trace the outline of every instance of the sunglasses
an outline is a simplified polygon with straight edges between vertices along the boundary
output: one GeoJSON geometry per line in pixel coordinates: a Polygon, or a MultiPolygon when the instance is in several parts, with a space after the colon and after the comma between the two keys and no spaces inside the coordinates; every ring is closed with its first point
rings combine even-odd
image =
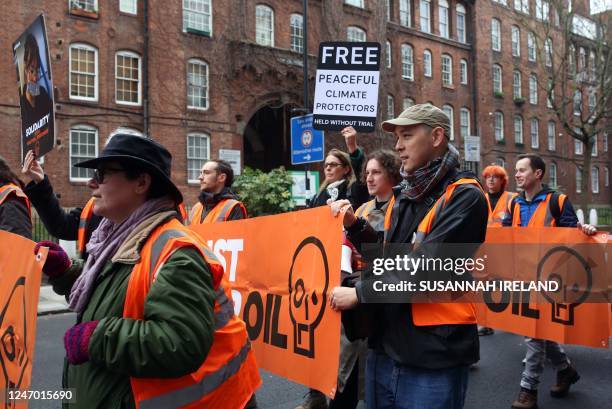
{"type": "Polygon", "coordinates": [[[117,168],[104,168],[100,169],[94,169],[92,179],[98,184],[103,184],[105,179],[105,176],[108,174],[123,172],[125,171],[125,169],[117,168]]]}

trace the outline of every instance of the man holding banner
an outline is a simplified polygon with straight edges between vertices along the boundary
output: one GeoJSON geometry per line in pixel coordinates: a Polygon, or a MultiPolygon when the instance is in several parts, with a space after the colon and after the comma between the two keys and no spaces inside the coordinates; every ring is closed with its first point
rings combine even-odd
{"type": "MultiPolygon", "coordinates": [[[[446,409],[463,408],[467,387],[469,366],[479,360],[479,346],[474,305],[470,303],[440,304],[409,304],[406,296],[400,304],[386,303],[372,308],[376,327],[369,333],[370,350],[368,356],[366,379],[367,408],[446,409]]],[[[473,174],[459,172],[459,152],[449,143],[450,121],[441,109],[429,104],[418,104],[407,109],[397,118],[382,123],[383,130],[396,136],[396,148],[402,162],[401,174],[404,180],[401,189],[395,190],[385,220],[385,242],[390,243],[482,243],[485,239],[487,220],[487,206],[483,190],[473,174]]],[[[384,302],[376,292],[373,278],[367,278],[356,284],[355,288],[335,287],[330,300],[333,309],[353,309],[358,303],[384,302]]],[[[343,223],[349,230],[349,238],[358,242],[376,242],[377,235],[368,223],[356,218],[348,202],[340,201],[331,205],[333,214],[345,211],[343,223]]],[[[386,271],[375,279],[390,284],[403,277],[386,271]]]]}
{"type": "MultiPolygon", "coordinates": [[[[569,199],[564,195],[544,187],[542,183],[546,168],[543,160],[535,154],[525,154],[518,157],[515,177],[518,188],[524,190],[512,200],[509,208],[510,212],[503,220],[503,226],[518,226],[530,228],[541,227],[578,227],[578,220],[569,199]]],[[[557,371],[556,384],[552,386],[550,392],[553,397],[565,397],[568,393],[571,385],[577,382],[580,377],[561,346],[555,342],[541,339],[526,338],[526,350],[525,365],[520,384],[521,389],[517,398],[512,405],[512,409],[537,409],[537,391],[546,358],[550,359],[557,371]]],[[[594,235],[597,231],[596,227],[585,224],[580,228],[586,235],[594,235]]]]}

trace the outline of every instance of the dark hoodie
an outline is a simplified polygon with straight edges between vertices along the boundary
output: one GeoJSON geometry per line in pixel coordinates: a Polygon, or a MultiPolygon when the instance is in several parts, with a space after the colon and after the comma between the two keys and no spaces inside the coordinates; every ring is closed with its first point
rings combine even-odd
{"type": "MultiPolygon", "coordinates": [[[[398,278],[384,274],[373,279],[367,279],[357,285],[357,293],[364,312],[369,316],[363,318],[374,323],[370,330],[370,346],[385,353],[395,361],[401,364],[420,368],[437,369],[469,365],[479,360],[479,343],[476,325],[455,325],[415,326],[412,319],[412,304],[370,304],[372,283],[367,281],[378,280],[384,282],[398,278]]],[[[425,238],[423,245],[430,243],[481,243],[485,241],[488,209],[485,197],[481,190],[471,185],[461,185],[455,189],[451,200],[438,215],[429,234],[425,238]]],[[[393,190],[396,199],[393,209],[392,224],[388,232],[387,243],[410,243],[419,224],[438,198],[443,194],[449,184],[461,178],[477,178],[473,173],[451,170],[434,189],[419,202],[413,201],[397,189],[393,190]]],[[[363,243],[376,242],[377,236],[368,224],[348,229],[350,241],[363,243]]]]}
{"type": "MultiPolygon", "coordinates": [[[[238,200],[238,198],[229,188],[225,187],[222,191],[216,194],[211,193],[203,191],[200,193],[199,200],[203,207],[201,221],[203,221],[207,215],[221,200],[230,199],[238,200]]],[[[240,206],[235,206],[230,213],[228,220],[238,220],[247,218],[247,216],[242,210],[240,206]]]]}
{"type": "MultiPolygon", "coordinates": [[[[25,202],[23,199],[11,194],[4,201],[0,206],[0,230],[2,230],[17,234],[29,239],[32,239],[32,225],[29,211],[25,202]]],[[[5,184],[0,183],[0,187],[5,184]]]]}

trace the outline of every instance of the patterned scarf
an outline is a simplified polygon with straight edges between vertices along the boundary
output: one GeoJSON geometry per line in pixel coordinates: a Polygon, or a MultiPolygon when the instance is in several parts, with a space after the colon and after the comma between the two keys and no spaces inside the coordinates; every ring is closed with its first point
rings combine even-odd
{"type": "Polygon", "coordinates": [[[85,309],[94,286],[95,279],[103,269],[107,261],[111,258],[134,229],[138,225],[152,215],[168,209],[174,209],[175,205],[172,199],[165,197],[148,200],[131,214],[127,219],[118,225],[105,218],[101,222],[97,229],[93,232],[90,240],[86,247],[88,255],[82,272],[73,285],[69,299],[69,308],[76,312],[81,312],[85,309]]]}
{"type": "Polygon", "coordinates": [[[444,156],[431,161],[422,167],[411,173],[406,173],[402,166],[400,173],[403,179],[401,183],[402,189],[402,194],[406,195],[410,200],[419,201],[425,197],[440,181],[450,170],[459,167],[459,153],[455,147],[449,144],[448,149],[444,156]]]}

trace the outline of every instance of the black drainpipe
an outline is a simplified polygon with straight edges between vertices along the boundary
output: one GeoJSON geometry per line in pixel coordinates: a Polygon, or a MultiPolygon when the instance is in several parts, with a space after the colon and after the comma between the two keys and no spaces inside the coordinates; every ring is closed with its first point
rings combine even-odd
{"type": "Polygon", "coordinates": [[[144,38],[143,61],[143,105],[144,127],[144,134],[150,137],[149,130],[150,126],[149,109],[149,63],[148,65],[149,57],[149,23],[148,0],[143,0],[144,8],[144,38]]]}

